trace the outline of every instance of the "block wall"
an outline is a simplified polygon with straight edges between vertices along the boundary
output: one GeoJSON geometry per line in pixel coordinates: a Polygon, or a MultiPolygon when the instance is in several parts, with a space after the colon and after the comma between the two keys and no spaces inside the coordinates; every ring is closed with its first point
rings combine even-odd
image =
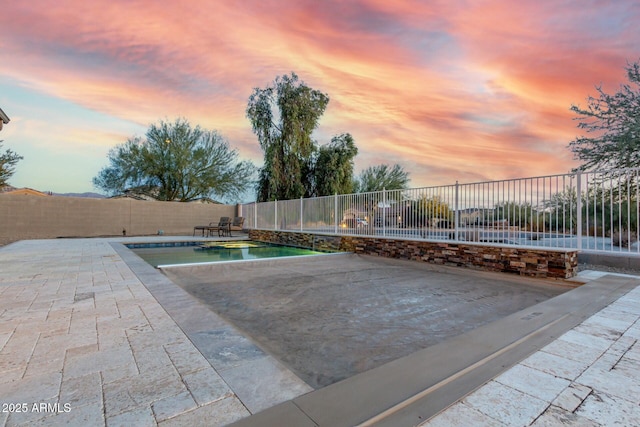
{"type": "Polygon", "coordinates": [[[167,235],[192,235],[194,225],[205,225],[213,222],[217,224],[221,216],[235,216],[237,209],[235,205],[228,205],[170,202],[142,201],[130,199],[101,199],[53,196],[44,197],[40,196],[2,194],[0,198],[0,244],[5,244],[16,240],[65,237],[122,236],[124,230],[128,236],[157,234],[160,229],[167,235]]]}

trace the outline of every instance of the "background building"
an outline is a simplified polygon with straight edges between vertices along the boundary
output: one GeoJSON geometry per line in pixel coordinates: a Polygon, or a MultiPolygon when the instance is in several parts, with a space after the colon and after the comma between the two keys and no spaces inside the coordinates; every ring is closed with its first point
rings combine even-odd
{"type": "Polygon", "coordinates": [[[0,130],[2,130],[3,125],[8,123],[10,121],[9,117],[5,114],[1,108],[0,109],[0,130]]]}

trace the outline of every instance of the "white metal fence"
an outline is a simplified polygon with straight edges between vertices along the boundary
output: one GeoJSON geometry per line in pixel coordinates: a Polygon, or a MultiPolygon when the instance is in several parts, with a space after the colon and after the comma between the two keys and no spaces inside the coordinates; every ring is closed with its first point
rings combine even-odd
{"type": "Polygon", "coordinates": [[[639,168],[593,172],[586,172],[432,187],[330,196],[304,199],[244,204],[241,209],[248,228],[275,230],[291,230],[321,233],[460,242],[471,241],[508,245],[559,248],[572,248],[584,251],[640,253],[637,237],[640,226],[638,203],[640,196],[639,168]]]}

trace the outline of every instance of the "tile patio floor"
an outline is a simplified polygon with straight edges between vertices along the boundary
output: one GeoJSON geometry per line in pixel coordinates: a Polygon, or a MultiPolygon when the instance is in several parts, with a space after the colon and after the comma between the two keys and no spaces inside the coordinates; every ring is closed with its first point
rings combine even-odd
{"type": "MultiPolygon", "coordinates": [[[[154,426],[223,425],[242,419],[263,408],[266,403],[241,397],[237,381],[252,382],[267,365],[281,379],[283,374],[275,362],[261,359],[258,368],[235,365],[234,371],[217,368],[201,353],[151,292],[110,244],[124,239],[59,239],[22,241],[0,248],[0,425],[154,426]]],[[[561,337],[425,423],[425,426],[464,425],[640,425],[640,286],[636,288],[561,337]]],[[[272,394],[270,405],[284,401],[311,390],[287,377],[280,392],[272,394]]]]}
{"type": "MultiPolygon", "coordinates": [[[[518,364],[500,375],[420,426],[433,427],[458,425],[491,426],[627,426],[640,426],[640,303],[640,285],[602,310],[518,364]]],[[[598,272],[587,272],[584,277],[600,278],[604,275],[598,272]]]]}

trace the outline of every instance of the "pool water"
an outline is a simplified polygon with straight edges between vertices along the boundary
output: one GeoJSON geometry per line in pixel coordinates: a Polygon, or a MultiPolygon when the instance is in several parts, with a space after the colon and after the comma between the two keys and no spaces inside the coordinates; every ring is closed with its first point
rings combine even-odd
{"type": "Polygon", "coordinates": [[[161,246],[153,245],[130,245],[130,249],[154,267],[165,267],[177,265],[209,263],[271,258],[318,255],[327,253],[303,248],[293,247],[254,241],[219,241],[215,242],[189,242],[193,245],[177,241],[175,246],[165,244],[161,246]]]}

